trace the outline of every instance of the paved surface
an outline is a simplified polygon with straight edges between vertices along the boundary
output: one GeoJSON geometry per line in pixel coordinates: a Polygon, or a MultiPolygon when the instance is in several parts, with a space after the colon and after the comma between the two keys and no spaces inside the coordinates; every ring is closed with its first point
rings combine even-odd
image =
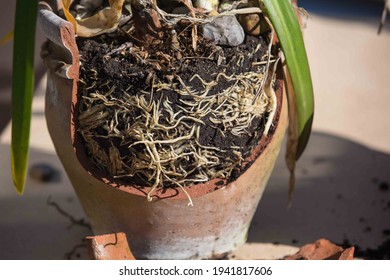
{"type": "MultiPolygon", "coordinates": [[[[312,138],[307,151],[302,158],[297,169],[297,186],[292,207],[286,210],[288,174],[281,154],[266,191],[254,217],[246,245],[230,255],[235,258],[254,259],[279,258],[296,251],[296,247],[325,237],[339,244],[347,241],[364,249],[370,248],[375,249],[389,239],[390,219],[390,119],[388,115],[390,104],[389,66],[390,62],[390,40],[389,23],[380,37],[376,35],[379,6],[369,2],[357,1],[357,5],[364,5],[364,12],[345,14],[351,10],[342,1],[338,7],[334,1],[301,1],[301,5],[312,12],[305,31],[306,43],[311,64],[316,97],[316,113],[312,138]],[[333,2],[336,12],[328,9],[333,2]]],[[[13,191],[9,161],[10,125],[6,126],[0,137],[0,213],[0,259],[63,259],[75,248],[71,258],[82,258],[86,257],[84,246],[76,247],[90,231],[78,225],[71,225],[70,221],[46,202],[55,201],[63,209],[77,219],[84,218],[84,214],[56,155],[47,132],[44,117],[44,80],[38,85],[34,101],[30,162],[30,167],[35,163],[47,163],[57,169],[59,174],[54,182],[43,184],[28,177],[26,193],[21,198],[13,191]]],[[[11,77],[2,76],[0,93],[4,108],[0,107],[2,119],[9,102],[5,88],[11,77]]],[[[11,52],[8,45],[0,56],[4,60],[3,52],[11,52]]],[[[10,69],[1,68],[2,73],[10,69]]]]}

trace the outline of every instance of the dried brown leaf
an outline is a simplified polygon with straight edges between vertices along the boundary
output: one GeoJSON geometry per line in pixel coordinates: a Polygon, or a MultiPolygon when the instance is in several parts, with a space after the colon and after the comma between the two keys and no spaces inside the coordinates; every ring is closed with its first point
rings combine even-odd
{"type": "Polygon", "coordinates": [[[12,41],[12,40],[14,36],[14,30],[12,30],[8,32],[4,36],[0,38],[0,46],[4,45],[11,41],[12,41]]]}
{"type": "Polygon", "coordinates": [[[64,13],[67,20],[72,23],[75,29],[77,35],[84,37],[92,37],[101,34],[105,33],[110,32],[116,29],[119,23],[120,18],[122,14],[122,7],[125,0],[109,0],[110,7],[105,8],[99,11],[94,15],[90,17],[84,19],[78,20],[70,13],[69,9],[73,1],[74,0],[62,0],[64,13]]]}
{"type": "Polygon", "coordinates": [[[131,7],[133,14],[133,19],[135,30],[135,37],[146,45],[154,45],[159,44],[162,36],[162,25],[161,25],[159,13],[154,9],[149,1],[137,0],[133,0],[131,3],[131,7]]]}
{"type": "Polygon", "coordinates": [[[384,6],[380,22],[378,30],[378,34],[380,34],[385,23],[387,15],[390,11],[390,2],[389,0],[385,0],[384,6]]]}
{"type": "Polygon", "coordinates": [[[294,100],[294,89],[290,75],[287,69],[285,67],[284,72],[285,80],[287,91],[287,95],[289,102],[288,101],[289,122],[287,142],[286,153],[285,158],[287,167],[290,173],[289,184],[288,200],[288,204],[291,205],[292,201],[293,194],[295,186],[295,177],[296,155],[297,151],[299,134],[297,128],[297,111],[294,100]]]}

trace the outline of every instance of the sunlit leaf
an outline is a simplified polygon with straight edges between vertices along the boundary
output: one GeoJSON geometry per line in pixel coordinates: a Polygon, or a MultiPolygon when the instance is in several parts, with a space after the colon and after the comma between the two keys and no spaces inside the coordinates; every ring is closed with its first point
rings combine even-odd
{"type": "Polygon", "coordinates": [[[288,101],[294,103],[296,108],[296,124],[289,124],[295,126],[290,129],[294,129],[298,140],[295,154],[295,158],[297,161],[302,154],[308,142],[310,136],[314,111],[314,104],[313,89],[310,71],[302,34],[300,26],[290,0],[262,0],[266,8],[267,13],[277,34],[284,54],[294,90],[293,99],[288,101]]]}
{"type": "Polygon", "coordinates": [[[22,194],[24,190],[28,157],[28,152],[32,104],[32,100],[34,85],[34,57],[35,31],[37,12],[37,7],[38,1],[28,0],[17,0],[16,4],[14,45],[13,56],[12,96],[12,122],[11,161],[13,178],[15,187],[18,193],[22,194]]]}

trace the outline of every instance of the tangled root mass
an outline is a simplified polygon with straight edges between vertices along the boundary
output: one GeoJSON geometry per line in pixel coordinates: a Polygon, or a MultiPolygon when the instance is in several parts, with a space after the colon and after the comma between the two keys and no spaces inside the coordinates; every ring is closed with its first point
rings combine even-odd
{"type": "Polygon", "coordinates": [[[263,92],[258,92],[265,75],[265,64],[268,59],[267,44],[262,38],[247,36],[246,43],[237,47],[225,48],[211,44],[199,37],[197,51],[191,48],[191,38],[189,29],[184,28],[177,33],[177,42],[180,42],[179,49],[172,47],[173,38],[166,36],[161,44],[148,48],[138,46],[136,40],[119,32],[102,35],[93,39],[78,39],[81,56],[81,69],[79,85],[79,100],[77,108],[78,131],[84,140],[86,151],[95,166],[107,173],[111,177],[129,183],[153,187],[181,187],[208,181],[214,178],[231,179],[239,174],[241,164],[245,158],[258,143],[274,101],[263,92]]]}

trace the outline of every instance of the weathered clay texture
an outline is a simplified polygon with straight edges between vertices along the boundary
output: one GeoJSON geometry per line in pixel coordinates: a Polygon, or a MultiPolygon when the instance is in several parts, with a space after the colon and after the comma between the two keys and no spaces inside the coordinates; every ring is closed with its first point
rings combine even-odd
{"type": "Polygon", "coordinates": [[[135,259],[129,247],[126,237],[125,233],[114,233],[112,234],[93,236],[86,238],[90,252],[91,258],[97,260],[135,260],[135,259]]]}

